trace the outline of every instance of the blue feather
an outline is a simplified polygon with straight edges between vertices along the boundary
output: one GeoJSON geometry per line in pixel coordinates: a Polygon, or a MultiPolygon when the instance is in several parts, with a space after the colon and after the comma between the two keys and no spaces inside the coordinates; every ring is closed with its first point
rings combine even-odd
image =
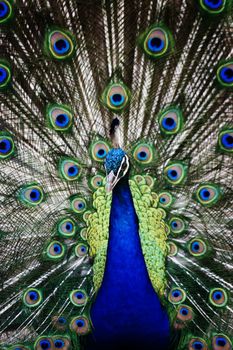
{"type": "Polygon", "coordinates": [[[160,302],[159,298],[154,290],[150,281],[143,256],[140,242],[138,220],[134,207],[129,185],[127,180],[121,179],[113,191],[112,203],[110,219],[110,227],[106,266],[103,282],[91,310],[91,318],[93,325],[93,337],[97,345],[103,348],[104,345],[113,344],[117,346],[143,347],[147,349],[156,348],[167,349],[170,336],[170,330],[168,317],[160,302]]]}

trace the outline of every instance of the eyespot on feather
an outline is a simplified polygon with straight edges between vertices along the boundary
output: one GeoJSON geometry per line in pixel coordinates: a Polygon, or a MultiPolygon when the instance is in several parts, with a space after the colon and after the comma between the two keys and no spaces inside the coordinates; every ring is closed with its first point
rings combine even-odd
{"type": "Polygon", "coordinates": [[[179,307],[177,309],[177,320],[178,320],[184,323],[189,322],[193,319],[193,311],[191,307],[181,304],[183,305],[179,305],[179,307]]]}
{"type": "Polygon", "coordinates": [[[83,315],[82,316],[78,316],[74,318],[73,319],[70,324],[70,329],[78,335],[81,336],[85,335],[90,332],[90,323],[87,317],[83,315]]]}
{"type": "Polygon", "coordinates": [[[104,178],[102,175],[94,175],[96,176],[92,177],[89,183],[90,188],[94,191],[98,189],[99,187],[103,186],[103,182],[104,178]]]}
{"type": "Polygon", "coordinates": [[[95,141],[97,142],[93,142],[90,147],[90,151],[92,159],[98,162],[104,162],[108,152],[109,152],[110,148],[108,144],[104,141],[95,141]]]}
{"type": "Polygon", "coordinates": [[[71,210],[78,214],[83,214],[83,213],[86,209],[87,205],[85,199],[81,198],[83,197],[76,196],[72,196],[70,200],[71,210]]]}
{"type": "Polygon", "coordinates": [[[159,206],[163,208],[168,208],[172,205],[173,201],[174,201],[172,196],[169,192],[165,191],[159,193],[159,206]]]}
{"type": "Polygon", "coordinates": [[[155,156],[155,153],[153,147],[148,144],[144,143],[139,143],[133,150],[133,156],[137,163],[141,165],[146,165],[150,164],[153,160],[155,156]]]}
{"type": "Polygon", "coordinates": [[[14,155],[15,151],[15,147],[14,142],[11,136],[8,135],[4,133],[0,133],[0,161],[3,160],[11,158],[14,155]]]}
{"type": "Polygon", "coordinates": [[[71,301],[73,305],[80,307],[81,307],[85,306],[88,300],[88,297],[85,291],[86,290],[80,289],[76,289],[78,290],[73,290],[70,294],[70,301],[71,301]]]}
{"type": "Polygon", "coordinates": [[[207,183],[205,184],[200,184],[197,189],[194,195],[195,199],[202,205],[208,207],[210,207],[218,202],[221,196],[221,192],[219,187],[218,186],[214,184],[207,183]]]}
{"type": "Polygon", "coordinates": [[[161,133],[165,136],[169,136],[174,135],[181,131],[182,129],[184,120],[183,115],[180,109],[176,107],[171,107],[166,109],[159,114],[159,125],[161,133]]]}
{"type": "Polygon", "coordinates": [[[7,61],[3,60],[0,60],[0,91],[4,90],[9,87],[10,84],[12,79],[12,73],[10,65],[7,61]]]}
{"type": "Polygon", "coordinates": [[[201,338],[197,337],[195,338],[193,338],[189,341],[188,346],[188,350],[208,350],[208,346],[205,340],[201,338]]]}
{"type": "Polygon", "coordinates": [[[34,349],[37,350],[54,350],[54,343],[52,338],[50,337],[42,336],[38,338],[37,338],[34,344],[34,349]]]}
{"type": "Polygon", "coordinates": [[[187,172],[188,166],[181,162],[171,162],[165,167],[164,172],[164,176],[166,181],[170,184],[174,185],[178,185],[183,184],[187,176],[187,172]]]}
{"type": "Polygon", "coordinates": [[[66,132],[70,131],[71,128],[73,124],[73,114],[68,106],[60,104],[49,104],[46,109],[46,117],[49,125],[53,130],[57,131],[66,132]]]}
{"type": "Polygon", "coordinates": [[[87,228],[85,227],[86,228],[82,228],[80,231],[80,235],[82,239],[86,241],[87,239],[87,228]]]}
{"type": "Polygon", "coordinates": [[[224,334],[217,334],[213,336],[212,341],[212,349],[215,350],[232,350],[232,343],[229,337],[224,334]]]}
{"type": "Polygon", "coordinates": [[[66,60],[72,58],[74,54],[76,42],[74,36],[68,30],[54,29],[50,29],[46,34],[44,43],[44,47],[45,51],[50,57],[59,61],[66,60]]]}
{"type": "Polygon", "coordinates": [[[168,298],[169,302],[176,305],[177,304],[183,303],[186,298],[186,292],[182,289],[178,287],[173,287],[169,293],[168,298]]]}
{"type": "Polygon", "coordinates": [[[23,297],[23,302],[27,307],[32,308],[37,307],[42,301],[42,295],[41,291],[35,288],[30,288],[24,292],[23,297]]]}
{"type": "Polygon", "coordinates": [[[101,100],[104,105],[110,110],[116,113],[119,113],[123,111],[128,105],[130,98],[130,94],[129,90],[125,84],[121,83],[110,83],[105,89],[101,97],[101,100]]]}
{"type": "Polygon", "coordinates": [[[177,255],[178,251],[178,249],[175,243],[170,241],[168,241],[168,255],[172,257],[177,255]]]}
{"type": "Polygon", "coordinates": [[[147,56],[152,59],[156,59],[160,58],[168,53],[171,49],[173,45],[173,42],[172,37],[170,32],[165,26],[161,25],[157,24],[159,25],[153,25],[148,28],[145,32],[140,35],[139,40],[139,44],[142,49],[147,56]]]}
{"type": "Polygon", "coordinates": [[[61,178],[67,181],[73,181],[78,180],[81,174],[81,167],[78,162],[77,160],[70,158],[61,158],[59,162],[59,166],[58,168],[59,174],[61,178]]]}
{"type": "Polygon", "coordinates": [[[187,225],[183,219],[177,216],[173,216],[169,221],[169,225],[171,233],[175,235],[179,235],[183,233],[186,230],[187,226],[187,225]]]}
{"type": "Polygon", "coordinates": [[[1,0],[0,3],[0,25],[8,23],[12,18],[13,16],[13,1],[9,0],[1,0]]]}
{"type": "Polygon", "coordinates": [[[87,256],[88,252],[88,246],[86,244],[82,243],[78,244],[75,248],[75,255],[79,258],[81,258],[87,256]]]}
{"type": "Polygon", "coordinates": [[[222,288],[212,288],[209,295],[209,300],[212,305],[219,308],[226,306],[226,305],[228,301],[228,297],[226,291],[222,288]]]}
{"type": "Polygon", "coordinates": [[[188,250],[191,255],[197,257],[202,257],[206,254],[207,250],[207,246],[206,244],[202,239],[198,238],[192,238],[188,243],[188,250]]]}
{"type": "Polygon", "coordinates": [[[219,150],[225,153],[233,154],[233,128],[229,128],[231,129],[225,129],[221,131],[220,132],[218,138],[218,144],[219,150]]]}
{"type": "Polygon", "coordinates": [[[58,241],[53,241],[47,246],[46,253],[48,258],[52,260],[59,260],[63,258],[65,254],[65,248],[63,244],[58,241]]]}
{"type": "Polygon", "coordinates": [[[54,349],[66,350],[70,349],[71,343],[70,339],[66,336],[55,335],[57,336],[53,336],[54,349]]]}
{"type": "Polygon", "coordinates": [[[199,4],[201,8],[204,12],[209,14],[212,15],[218,15],[222,13],[225,10],[226,6],[226,0],[199,0],[199,4]]]}
{"type": "Polygon", "coordinates": [[[68,217],[66,218],[60,219],[57,225],[57,233],[61,236],[67,238],[71,238],[76,234],[77,228],[77,227],[74,220],[72,218],[68,217]]]}
{"type": "Polygon", "coordinates": [[[219,84],[223,87],[228,88],[232,88],[233,86],[233,60],[229,60],[219,66],[217,70],[217,80],[219,84]]]}
{"type": "Polygon", "coordinates": [[[34,207],[42,203],[45,198],[45,195],[42,188],[39,185],[35,184],[27,184],[29,185],[24,185],[19,191],[18,198],[22,203],[30,207],[34,207]]]}
{"type": "Polygon", "coordinates": [[[68,323],[66,318],[63,316],[53,316],[52,319],[52,323],[56,329],[62,331],[66,330],[67,326],[68,323]]]}

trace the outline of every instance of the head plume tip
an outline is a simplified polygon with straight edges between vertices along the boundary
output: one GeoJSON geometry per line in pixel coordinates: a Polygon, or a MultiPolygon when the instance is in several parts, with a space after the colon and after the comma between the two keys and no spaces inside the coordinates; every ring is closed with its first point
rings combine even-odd
{"type": "Polygon", "coordinates": [[[120,123],[120,120],[116,117],[112,120],[110,128],[110,135],[114,135],[115,132],[117,127],[119,127],[120,123]]]}

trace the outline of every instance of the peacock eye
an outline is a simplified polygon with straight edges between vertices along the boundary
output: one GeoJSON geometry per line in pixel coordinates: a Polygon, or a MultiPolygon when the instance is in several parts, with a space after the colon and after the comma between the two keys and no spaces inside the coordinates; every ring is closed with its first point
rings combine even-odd
{"type": "Polygon", "coordinates": [[[210,303],[216,307],[222,307],[226,305],[228,300],[228,298],[227,294],[225,290],[221,288],[215,288],[210,291],[209,298],[210,303]]]}
{"type": "Polygon", "coordinates": [[[70,218],[66,218],[62,220],[58,223],[58,234],[62,236],[62,237],[66,237],[69,238],[74,236],[76,232],[76,226],[74,220],[70,218]]]}
{"type": "Polygon", "coordinates": [[[0,24],[5,23],[12,17],[13,11],[12,4],[9,2],[11,1],[3,0],[1,1],[0,2],[0,24]]]}
{"type": "Polygon", "coordinates": [[[86,201],[83,199],[79,197],[75,196],[71,198],[71,208],[74,212],[79,213],[79,214],[84,212],[86,209],[86,201]]]}
{"type": "Polygon", "coordinates": [[[0,160],[2,159],[6,159],[11,157],[14,153],[15,149],[14,143],[11,137],[9,136],[0,135],[0,160]]]}
{"type": "Polygon", "coordinates": [[[173,234],[180,234],[184,232],[186,228],[186,224],[185,224],[184,220],[178,217],[172,217],[169,221],[169,225],[170,229],[173,234]]]}
{"type": "Polygon", "coordinates": [[[43,191],[41,187],[37,185],[26,185],[20,189],[19,196],[19,200],[25,204],[31,206],[36,206],[40,204],[44,199],[44,195],[43,191]]]}
{"type": "Polygon", "coordinates": [[[169,256],[173,256],[177,255],[178,249],[175,243],[170,241],[168,243],[168,254],[169,256]]]}
{"type": "Polygon", "coordinates": [[[222,151],[229,152],[233,152],[233,129],[227,129],[229,130],[224,130],[219,133],[218,142],[219,146],[222,151]]]}
{"type": "Polygon", "coordinates": [[[64,60],[71,57],[74,53],[74,49],[75,41],[73,36],[70,32],[66,31],[59,30],[56,30],[52,31],[47,34],[45,43],[47,52],[54,58],[60,60],[64,60]]]}
{"type": "Polygon", "coordinates": [[[83,227],[79,233],[81,238],[85,241],[87,240],[87,228],[85,227],[83,227]]]}
{"type": "Polygon", "coordinates": [[[80,235],[83,240],[87,240],[87,228],[82,228],[80,232],[80,235]]]}
{"type": "Polygon", "coordinates": [[[233,85],[233,61],[229,61],[219,67],[217,71],[217,77],[218,81],[222,86],[227,87],[232,87],[233,85]]]}
{"type": "Polygon", "coordinates": [[[4,62],[1,62],[0,60],[0,90],[1,90],[7,87],[9,84],[11,80],[11,70],[9,65],[4,62]]]}
{"type": "Polygon", "coordinates": [[[70,293],[70,301],[76,306],[83,306],[87,303],[88,299],[86,292],[84,290],[78,289],[79,290],[75,290],[70,293]]]}
{"type": "Polygon", "coordinates": [[[178,307],[177,314],[177,319],[184,322],[191,321],[193,318],[193,312],[192,308],[186,305],[181,305],[178,307]]]}
{"type": "Polygon", "coordinates": [[[99,175],[95,175],[95,176],[91,178],[90,185],[90,186],[92,190],[96,190],[97,189],[103,185],[103,180],[104,180],[103,176],[99,175]]]}
{"type": "Polygon", "coordinates": [[[201,184],[196,191],[195,195],[198,202],[204,206],[211,206],[213,205],[219,200],[220,196],[220,190],[216,185],[206,184],[201,184]]]}
{"type": "Polygon", "coordinates": [[[182,129],[183,123],[183,116],[181,110],[177,108],[170,108],[160,114],[159,119],[159,124],[161,132],[166,135],[173,135],[177,133],[182,129]]]}
{"type": "Polygon", "coordinates": [[[63,244],[62,244],[58,241],[52,241],[48,246],[46,252],[48,257],[54,260],[57,260],[63,257],[65,252],[65,248],[63,244]]]}
{"type": "Polygon", "coordinates": [[[52,322],[55,327],[60,330],[64,330],[66,329],[67,321],[65,317],[61,316],[53,316],[52,318],[52,322]]]}
{"type": "Polygon", "coordinates": [[[34,345],[34,349],[37,350],[46,350],[53,349],[54,344],[52,339],[47,337],[41,337],[37,339],[34,345]]]}
{"type": "Polygon", "coordinates": [[[189,343],[188,346],[188,350],[208,350],[208,348],[207,344],[204,339],[200,338],[192,338],[189,343]]]}
{"type": "Polygon", "coordinates": [[[148,34],[146,35],[143,43],[143,47],[144,51],[149,57],[153,58],[157,58],[162,56],[168,51],[169,45],[169,38],[167,30],[166,30],[161,27],[154,27],[154,28],[150,30],[148,34]]]}
{"type": "Polygon", "coordinates": [[[81,244],[78,244],[75,248],[75,255],[78,257],[83,257],[87,255],[88,253],[88,246],[85,244],[79,243],[81,244]]]}
{"type": "Polygon", "coordinates": [[[177,288],[172,288],[169,294],[168,299],[171,303],[175,304],[179,304],[183,302],[186,298],[186,294],[184,290],[180,288],[175,287],[177,288]]]}
{"type": "Polygon", "coordinates": [[[63,325],[67,323],[67,321],[64,317],[60,317],[57,319],[58,323],[59,323],[63,325]]]}
{"type": "Polygon", "coordinates": [[[122,83],[116,83],[118,84],[113,83],[115,84],[110,84],[104,91],[101,98],[106,107],[115,112],[120,112],[127,106],[129,101],[130,95],[128,88],[122,83]]]}
{"type": "Polygon", "coordinates": [[[62,349],[65,345],[65,343],[63,339],[56,339],[55,341],[54,339],[54,344],[55,348],[60,349],[62,349]]]}
{"type": "Polygon", "coordinates": [[[154,154],[153,149],[150,145],[144,144],[140,144],[138,145],[137,145],[133,152],[133,156],[135,160],[139,163],[143,165],[146,165],[152,162],[154,154]]]}
{"type": "Polygon", "coordinates": [[[163,192],[159,193],[159,206],[165,208],[166,208],[170,207],[173,201],[173,199],[172,195],[168,192],[163,192]]]}
{"type": "Polygon", "coordinates": [[[166,167],[165,166],[164,172],[165,178],[167,182],[174,185],[181,184],[185,180],[187,173],[187,166],[186,166],[180,162],[176,162],[178,163],[172,163],[166,167]]]}
{"type": "Polygon", "coordinates": [[[67,131],[72,127],[73,121],[73,116],[71,112],[71,110],[64,106],[60,105],[49,105],[47,108],[46,114],[49,124],[54,130],[59,131],[67,131]]]}
{"type": "Polygon", "coordinates": [[[91,211],[87,210],[89,211],[85,211],[83,215],[83,219],[87,224],[91,213],[91,211]]]}
{"type": "Polygon", "coordinates": [[[106,142],[102,141],[98,141],[98,142],[93,143],[90,150],[91,152],[91,156],[94,160],[98,162],[102,162],[104,161],[106,157],[108,152],[109,152],[109,146],[106,142]]]}
{"type": "Polygon", "coordinates": [[[206,253],[207,249],[206,243],[203,240],[195,238],[188,243],[188,249],[190,254],[197,257],[202,256],[206,253]]]}
{"type": "Polygon", "coordinates": [[[212,339],[212,349],[215,350],[231,350],[232,348],[232,342],[230,340],[226,335],[222,334],[216,334],[212,339]]]}
{"type": "Polygon", "coordinates": [[[42,294],[40,290],[34,288],[30,288],[25,292],[23,296],[23,300],[24,304],[28,307],[35,307],[39,305],[42,301],[42,294]]]}
{"type": "Polygon", "coordinates": [[[66,336],[67,337],[58,336],[54,336],[53,338],[54,348],[57,349],[66,350],[70,349],[70,345],[71,345],[70,339],[66,336]]]}
{"type": "Polygon", "coordinates": [[[70,326],[71,330],[73,330],[76,334],[81,336],[86,334],[90,331],[90,327],[89,320],[84,316],[77,316],[79,317],[75,317],[71,322],[70,326]]]}
{"type": "Polygon", "coordinates": [[[62,178],[68,181],[73,181],[78,179],[81,173],[81,167],[77,161],[69,158],[65,159],[64,158],[60,160],[59,165],[59,173],[62,178]]]}
{"type": "Polygon", "coordinates": [[[209,13],[213,14],[217,14],[221,13],[224,9],[226,4],[226,1],[224,0],[199,0],[200,2],[201,8],[209,13]]]}

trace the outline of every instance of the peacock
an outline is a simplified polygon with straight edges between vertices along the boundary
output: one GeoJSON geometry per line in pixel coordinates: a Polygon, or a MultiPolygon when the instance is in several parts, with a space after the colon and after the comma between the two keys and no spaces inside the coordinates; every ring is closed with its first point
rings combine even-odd
{"type": "Polygon", "coordinates": [[[5,350],[124,350],[231,350],[233,342],[232,274],[233,244],[232,228],[233,186],[233,63],[232,0],[0,0],[0,267],[0,349],[5,350]]]}

